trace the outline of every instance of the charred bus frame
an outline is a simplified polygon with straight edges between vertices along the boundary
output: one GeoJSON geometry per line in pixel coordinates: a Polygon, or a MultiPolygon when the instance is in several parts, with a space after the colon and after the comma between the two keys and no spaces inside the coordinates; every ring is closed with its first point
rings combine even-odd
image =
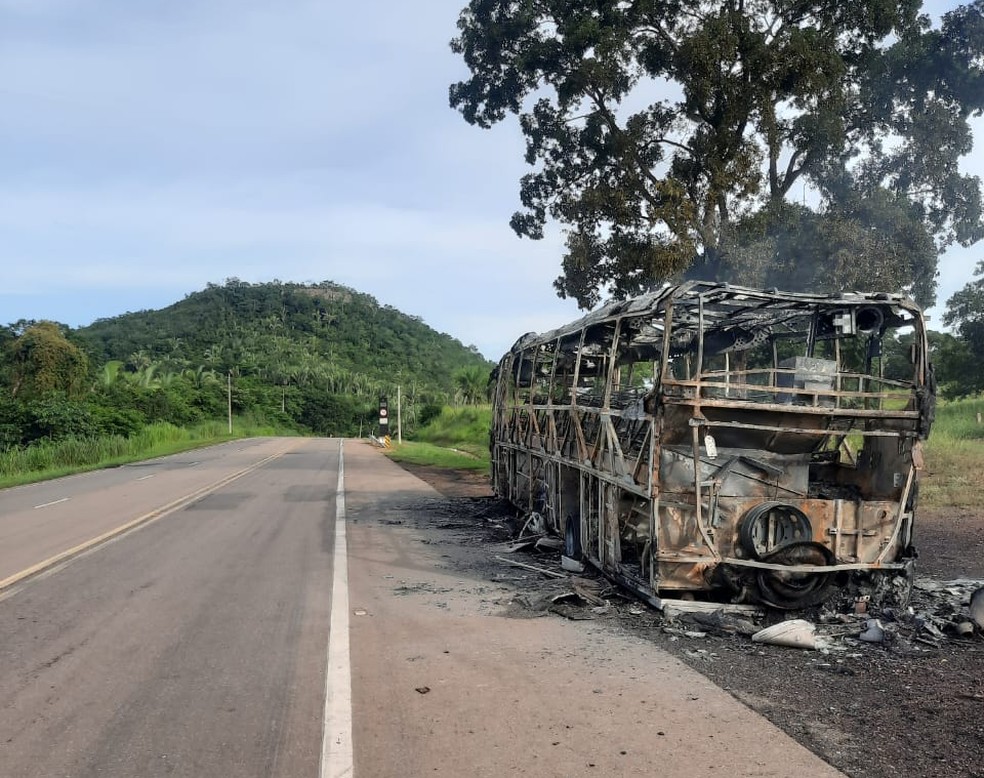
{"type": "Polygon", "coordinates": [[[582,556],[605,574],[653,602],[668,594],[690,592],[737,601],[757,601],[788,609],[818,604],[835,592],[911,575],[913,522],[923,441],[932,422],[935,395],[921,310],[904,297],[881,294],[810,295],[692,282],[610,305],[549,333],[524,335],[502,359],[496,372],[491,440],[493,485],[497,494],[542,520],[545,529],[564,536],[567,553],[582,556]]]}

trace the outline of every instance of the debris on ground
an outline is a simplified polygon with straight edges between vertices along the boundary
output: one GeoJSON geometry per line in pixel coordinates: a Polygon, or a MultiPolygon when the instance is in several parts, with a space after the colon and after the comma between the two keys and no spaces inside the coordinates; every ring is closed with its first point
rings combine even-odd
{"type": "Polygon", "coordinates": [[[938,648],[944,641],[981,640],[984,633],[984,579],[957,579],[946,581],[917,576],[910,585],[898,578],[888,579],[893,591],[860,591],[800,614],[768,609],[760,605],[679,598],[662,598],[650,604],[657,608],[645,608],[638,599],[610,585],[607,597],[602,597],[570,582],[593,580],[583,562],[563,555],[563,541],[545,534],[542,516],[501,523],[518,529],[517,538],[497,548],[510,557],[495,555],[495,561],[542,576],[522,579],[526,591],[513,600],[522,609],[538,614],[553,613],[572,620],[591,619],[621,607],[625,613],[637,616],[649,612],[667,635],[697,639],[709,635],[749,637],[753,643],[818,650],[824,653],[861,649],[866,644],[900,652],[938,648]],[[611,595],[618,591],[618,605],[611,595]]]}
{"type": "Polygon", "coordinates": [[[984,630],[984,587],[980,587],[974,591],[970,598],[969,609],[969,613],[972,620],[977,626],[978,629],[984,630]]]}
{"type": "MultiPolygon", "coordinates": [[[[829,607],[802,613],[677,612],[673,618],[616,588],[589,567],[582,574],[549,580],[534,572],[506,566],[492,558],[521,532],[524,519],[507,503],[488,496],[488,482],[470,474],[430,469],[423,474],[448,498],[423,498],[407,505],[407,528],[419,532],[418,542],[441,547],[442,565],[483,593],[483,609],[505,618],[532,618],[576,612],[593,617],[591,629],[598,634],[599,651],[604,651],[606,631],[632,634],[688,664],[851,778],[952,778],[980,776],[984,758],[984,719],[978,714],[984,695],[984,630],[979,620],[984,614],[984,559],[978,539],[984,537],[984,510],[923,512],[916,542],[921,551],[915,588],[901,592],[887,615],[871,592],[857,592],[829,607]],[[794,614],[815,623],[822,645],[813,651],[751,643],[752,633],[794,614]],[[573,598],[553,604],[539,593],[571,591],[571,582],[591,581],[590,592],[608,603],[605,609],[573,598]],[[858,638],[871,618],[880,620],[890,639],[882,643],[865,643],[858,638]],[[975,626],[971,635],[961,634],[967,621],[975,626]],[[453,530],[438,529],[443,524],[459,525],[453,530]]],[[[558,555],[534,548],[519,554],[517,559],[562,572],[558,555]]],[[[625,660],[627,670],[644,655],[625,660]]]]}
{"type": "Polygon", "coordinates": [[[759,630],[751,636],[752,642],[780,646],[810,649],[817,648],[816,628],[814,624],[804,619],[789,619],[759,630]]]}

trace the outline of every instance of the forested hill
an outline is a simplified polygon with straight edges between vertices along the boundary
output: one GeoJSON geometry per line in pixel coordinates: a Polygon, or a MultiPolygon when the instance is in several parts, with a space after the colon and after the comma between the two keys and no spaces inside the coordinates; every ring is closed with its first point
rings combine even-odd
{"type": "Polygon", "coordinates": [[[491,365],[477,350],[357,291],[327,282],[312,286],[279,283],[251,284],[232,279],[221,285],[211,285],[162,310],[123,314],[76,330],[53,321],[22,320],[0,328],[0,478],[41,469],[59,473],[65,467],[91,466],[150,451],[163,451],[176,441],[209,440],[232,433],[228,423],[240,434],[305,433],[349,437],[379,431],[379,398],[388,397],[404,432],[410,433],[449,404],[484,402],[491,365]]]}
{"type": "Polygon", "coordinates": [[[161,310],[132,313],[100,320],[77,331],[98,363],[120,360],[128,370],[140,370],[156,364],[159,372],[203,368],[222,375],[251,376],[280,385],[303,385],[314,381],[339,394],[364,394],[372,385],[387,386],[401,383],[431,393],[453,393],[455,373],[464,368],[487,367],[487,362],[475,349],[432,329],[419,319],[377,302],[373,297],[327,282],[313,286],[285,283],[252,284],[232,279],[221,285],[210,284],[205,290],[188,295],[184,300],[161,310]]]}
{"type": "Polygon", "coordinates": [[[226,421],[230,400],[233,415],[264,429],[308,431],[326,435],[354,435],[377,428],[379,398],[400,396],[403,427],[407,432],[449,403],[480,402],[485,398],[491,365],[474,349],[360,292],[327,282],[312,286],[279,283],[250,284],[233,279],[222,285],[212,285],[163,310],[128,313],[75,330],[53,322],[22,321],[0,329],[0,449],[68,438],[129,437],[159,422],[186,428],[226,421]]]}

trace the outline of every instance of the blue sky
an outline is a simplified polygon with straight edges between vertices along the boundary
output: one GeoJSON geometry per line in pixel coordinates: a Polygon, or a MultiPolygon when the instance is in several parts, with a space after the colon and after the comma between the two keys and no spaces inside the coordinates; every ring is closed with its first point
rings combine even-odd
{"type": "MultiPolygon", "coordinates": [[[[515,238],[507,221],[518,205],[518,180],[526,170],[520,133],[514,120],[486,132],[469,126],[447,106],[447,86],[467,73],[448,47],[463,0],[333,2],[298,0],[0,0],[0,322],[47,317],[75,326],[127,311],[163,307],[210,283],[234,276],[247,281],[335,281],[365,292],[496,358],[523,332],[553,328],[579,315],[574,302],[558,300],[551,285],[560,270],[562,242],[555,231],[539,243],[515,238]]],[[[941,264],[940,301],[967,283],[984,248],[950,251],[941,264]]],[[[979,144],[967,168],[984,175],[984,122],[976,121],[979,144]]]]}

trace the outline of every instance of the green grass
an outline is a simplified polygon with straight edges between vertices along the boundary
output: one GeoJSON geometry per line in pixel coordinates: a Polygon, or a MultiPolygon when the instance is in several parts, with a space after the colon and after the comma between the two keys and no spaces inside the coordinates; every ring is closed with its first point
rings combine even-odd
{"type": "Polygon", "coordinates": [[[393,443],[392,447],[385,452],[395,461],[455,470],[466,470],[487,472],[489,468],[489,457],[478,458],[466,453],[428,443],[408,441],[401,444],[393,443]]]}
{"type": "Polygon", "coordinates": [[[240,438],[284,434],[268,426],[245,419],[234,422],[234,433],[230,436],[225,422],[207,422],[192,428],[180,428],[167,423],[156,423],[129,437],[107,436],[92,438],[69,438],[58,441],[39,441],[30,445],[0,450],[0,488],[56,478],[75,473],[110,467],[167,455],[240,438]]]}
{"type": "Polygon", "coordinates": [[[395,443],[387,453],[396,461],[453,469],[488,472],[489,466],[489,430],[491,422],[491,406],[463,406],[454,408],[446,406],[440,414],[413,434],[413,440],[400,445],[395,443]]]}
{"type": "Polygon", "coordinates": [[[416,431],[413,436],[413,441],[432,444],[439,447],[450,448],[465,452],[488,463],[489,457],[489,432],[491,424],[491,406],[462,406],[457,408],[445,407],[439,415],[433,419],[424,427],[416,431]]]}
{"type": "Polygon", "coordinates": [[[920,505],[924,507],[977,507],[984,504],[984,423],[978,424],[977,413],[984,415],[984,398],[973,399],[939,404],[937,411],[937,418],[926,446],[926,468],[920,487],[920,505]]]}

